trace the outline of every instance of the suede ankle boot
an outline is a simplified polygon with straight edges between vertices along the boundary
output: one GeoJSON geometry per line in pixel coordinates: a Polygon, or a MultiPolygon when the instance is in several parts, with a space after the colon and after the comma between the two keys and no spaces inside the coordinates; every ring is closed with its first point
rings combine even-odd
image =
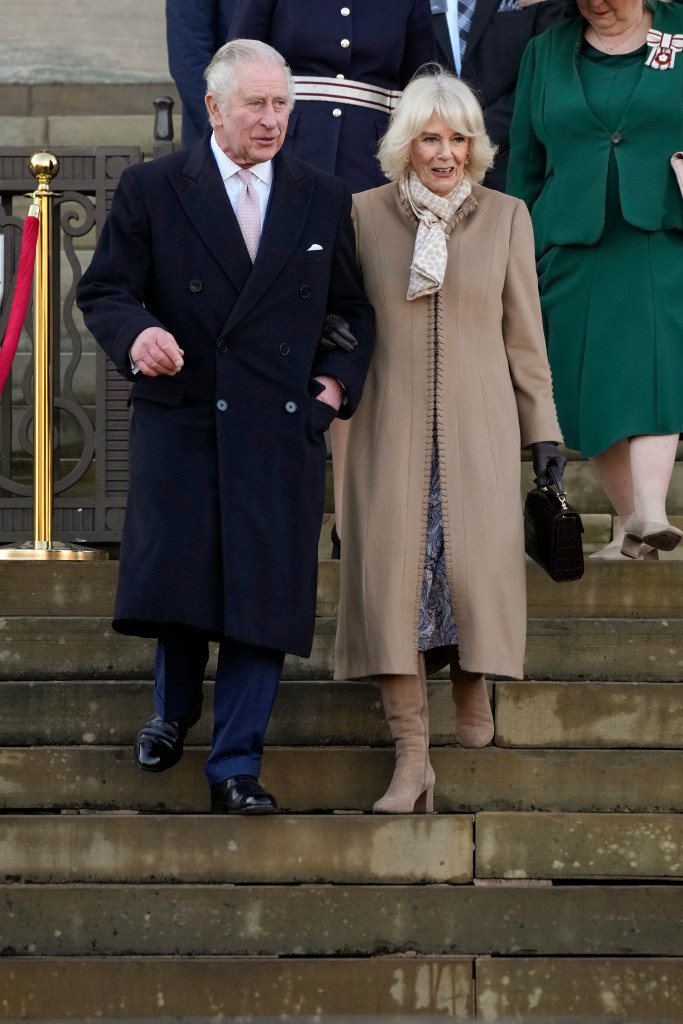
{"type": "Polygon", "coordinates": [[[490,744],[494,735],[494,723],[485,676],[463,671],[457,664],[452,664],[450,673],[453,700],[455,705],[455,740],[461,746],[471,748],[481,748],[490,744]]]}
{"type": "Polygon", "coordinates": [[[373,805],[373,813],[411,813],[416,812],[431,813],[433,809],[433,792],[435,777],[429,758],[429,725],[425,669],[423,655],[418,656],[418,676],[391,676],[381,680],[380,685],[385,714],[395,746],[396,766],[390,786],[384,796],[373,805]]]}

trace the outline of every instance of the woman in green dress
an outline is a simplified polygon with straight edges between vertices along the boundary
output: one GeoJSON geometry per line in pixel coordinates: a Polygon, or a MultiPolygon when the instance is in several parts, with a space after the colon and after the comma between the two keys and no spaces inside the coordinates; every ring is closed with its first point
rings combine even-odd
{"type": "Polygon", "coordinates": [[[620,518],[612,541],[593,558],[656,558],[658,550],[672,550],[682,534],[666,520],[666,499],[683,422],[683,200],[670,165],[671,154],[683,148],[683,5],[635,0],[577,0],[579,17],[550,29],[530,42],[521,67],[512,130],[507,190],[528,202],[534,224],[540,289],[557,408],[566,444],[590,459],[599,481],[620,518]]]}

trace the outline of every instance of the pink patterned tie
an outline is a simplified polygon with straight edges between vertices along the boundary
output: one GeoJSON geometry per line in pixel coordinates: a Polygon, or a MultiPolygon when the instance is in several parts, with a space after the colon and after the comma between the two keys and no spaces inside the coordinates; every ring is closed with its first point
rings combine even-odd
{"type": "Polygon", "coordinates": [[[261,228],[260,201],[253,183],[253,176],[251,170],[241,170],[237,172],[244,185],[238,201],[236,216],[241,229],[246,246],[253,264],[255,259],[259,244],[261,228]]]}

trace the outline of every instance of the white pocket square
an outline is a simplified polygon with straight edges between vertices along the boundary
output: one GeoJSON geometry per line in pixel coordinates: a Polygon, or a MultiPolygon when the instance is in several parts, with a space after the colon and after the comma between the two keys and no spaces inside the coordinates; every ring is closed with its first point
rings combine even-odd
{"type": "Polygon", "coordinates": [[[313,243],[308,249],[307,251],[321,251],[323,247],[319,244],[317,243],[313,243]]]}

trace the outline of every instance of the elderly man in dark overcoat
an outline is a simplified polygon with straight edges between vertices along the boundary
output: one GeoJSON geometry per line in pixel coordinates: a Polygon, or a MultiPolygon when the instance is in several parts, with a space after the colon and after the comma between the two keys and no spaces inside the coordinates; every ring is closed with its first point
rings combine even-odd
{"type": "Polygon", "coordinates": [[[219,640],[212,745],[206,768],[214,812],[270,813],[277,803],[258,783],[264,737],[286,652],[308,657],[313,642],[318,544],[323,508],[326,450],[324,433],[335,415],[350,417],[359,401],[373,342],[374,314],[362,291],[356,260],[347,184],[280,152],[293,99],[290,74],[281,56],[264,42],[237,39],[219,49],[207,69],[207,106],[214,132],[192,148],[124,171],[90,267],[79,285],[78,300],[88,327],[123,375],[131,380],[130,487],[122,540],[114,628],[122,633],[156,637],[154,712],[135,742],[139,766],[157,772],[178,762],[188,729],[199,718],[209,639],[219,640]],[[332,321],[334,344],[318,344],[332,321]]]}

